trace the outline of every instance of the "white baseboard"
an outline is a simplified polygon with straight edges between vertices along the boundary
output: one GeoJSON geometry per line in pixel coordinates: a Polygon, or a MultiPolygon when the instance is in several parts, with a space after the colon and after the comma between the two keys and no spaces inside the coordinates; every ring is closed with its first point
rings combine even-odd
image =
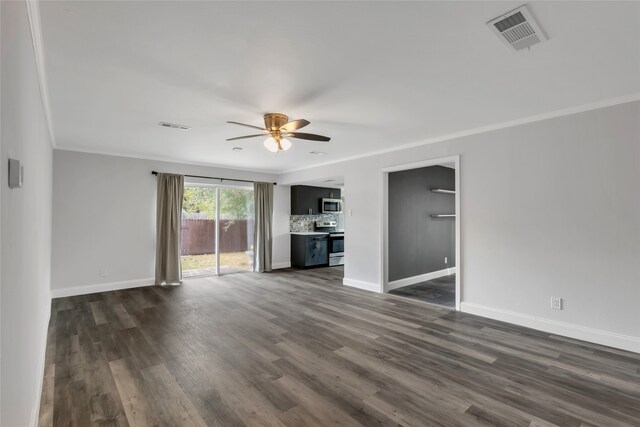
{"type": "Polygon", "coordinates": [[[432,272],[410,277],[393,281],[388,283],[386,290],[387,291],[393,290],[398,288],[415,284],[430,280],[441,277],[447,276],[453,274],[457,273],[457,268],[455,267],[450,268],[432,272]]]}
{"type": "Polygon", "coordinates": [[[346,278],[343,278],[343,285],[352,287],[369,291],[381,293],[380,285],[377,283],[366,282],[358,280],[346,278]]]}
{"type": "Polygon", "coordinates": [[[273,270],[278,269],[290,268],[291,266],[291,262],[280,262],[276,263],[272,263],[272,268],[273,270]]]}
{"type": "Polygon", "coordinates": [[[606,331],[534,316],[467,302],[461,302],[461,312],[473,314],[522,326],[550,333],[599,344],[633,352],[640,353],[640,338],[606,331]]]}
{"type": "Polygon", "coordinates": [[[105,283],[57,289],[52,289],[52,298],[56,298],[81,295],[110,291],[154,285],[154,278],[148,278],[146,279],[141,279],[125,281],[105,283]]]}

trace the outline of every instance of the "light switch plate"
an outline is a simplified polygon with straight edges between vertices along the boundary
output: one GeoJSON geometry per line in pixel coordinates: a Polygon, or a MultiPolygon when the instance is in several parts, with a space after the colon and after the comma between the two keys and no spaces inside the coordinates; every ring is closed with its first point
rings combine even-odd
{"type": "Polygon", "coordinates": [[[19,160],[9,158],[9,168],[8,166],[9,174],[9,188],[21,188],[23,184],[23,168],[19,160]]]}

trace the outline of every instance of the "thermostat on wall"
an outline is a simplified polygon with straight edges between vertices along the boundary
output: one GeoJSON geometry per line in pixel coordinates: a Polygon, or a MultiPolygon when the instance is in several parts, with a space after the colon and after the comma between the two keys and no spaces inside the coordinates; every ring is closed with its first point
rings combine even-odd
{"type": "Polygon", "coordinates": [[[19,160],[9,158],[9,188],[21,188],[23,184],[23,168],[19,160]]]}

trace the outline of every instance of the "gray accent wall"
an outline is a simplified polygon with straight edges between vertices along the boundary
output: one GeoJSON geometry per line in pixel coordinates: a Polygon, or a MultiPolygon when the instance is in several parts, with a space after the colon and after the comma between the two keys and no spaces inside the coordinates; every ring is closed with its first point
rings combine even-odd
{"type": "Polygon", "coordinates": [[[455,189],[455,169],[439,166],[421,168],[389,173],[389,282],[449,268],[455,267],[455,218],[434,219],[430,214],[442,214],[455,213],[455,196],[451,194],[435,193],[431,191],[432,188],[455,189]],[[446,256],[449,263],[443,262],[446,256]]]}

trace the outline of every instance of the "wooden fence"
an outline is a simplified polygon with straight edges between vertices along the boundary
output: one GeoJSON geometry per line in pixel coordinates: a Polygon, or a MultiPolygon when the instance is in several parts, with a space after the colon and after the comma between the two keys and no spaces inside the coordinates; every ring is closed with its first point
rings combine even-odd
{"type": "MultiPolygon", "coordinates": [[[[194,255],[211,254],[215,253],[215,237],[216,225],[215,220],[205,219],[182,219],[181,236],[181,255],[194,255]]],[[[250,222],[246,220],[221,220],[220,229],[220,250],[225,253],[236,252],[244,252],[250,250],[253,240],[252,229],[253,231],[253,220],[250,222]],[[251,235],[248,234],[251,229],[251,235]]]]}

